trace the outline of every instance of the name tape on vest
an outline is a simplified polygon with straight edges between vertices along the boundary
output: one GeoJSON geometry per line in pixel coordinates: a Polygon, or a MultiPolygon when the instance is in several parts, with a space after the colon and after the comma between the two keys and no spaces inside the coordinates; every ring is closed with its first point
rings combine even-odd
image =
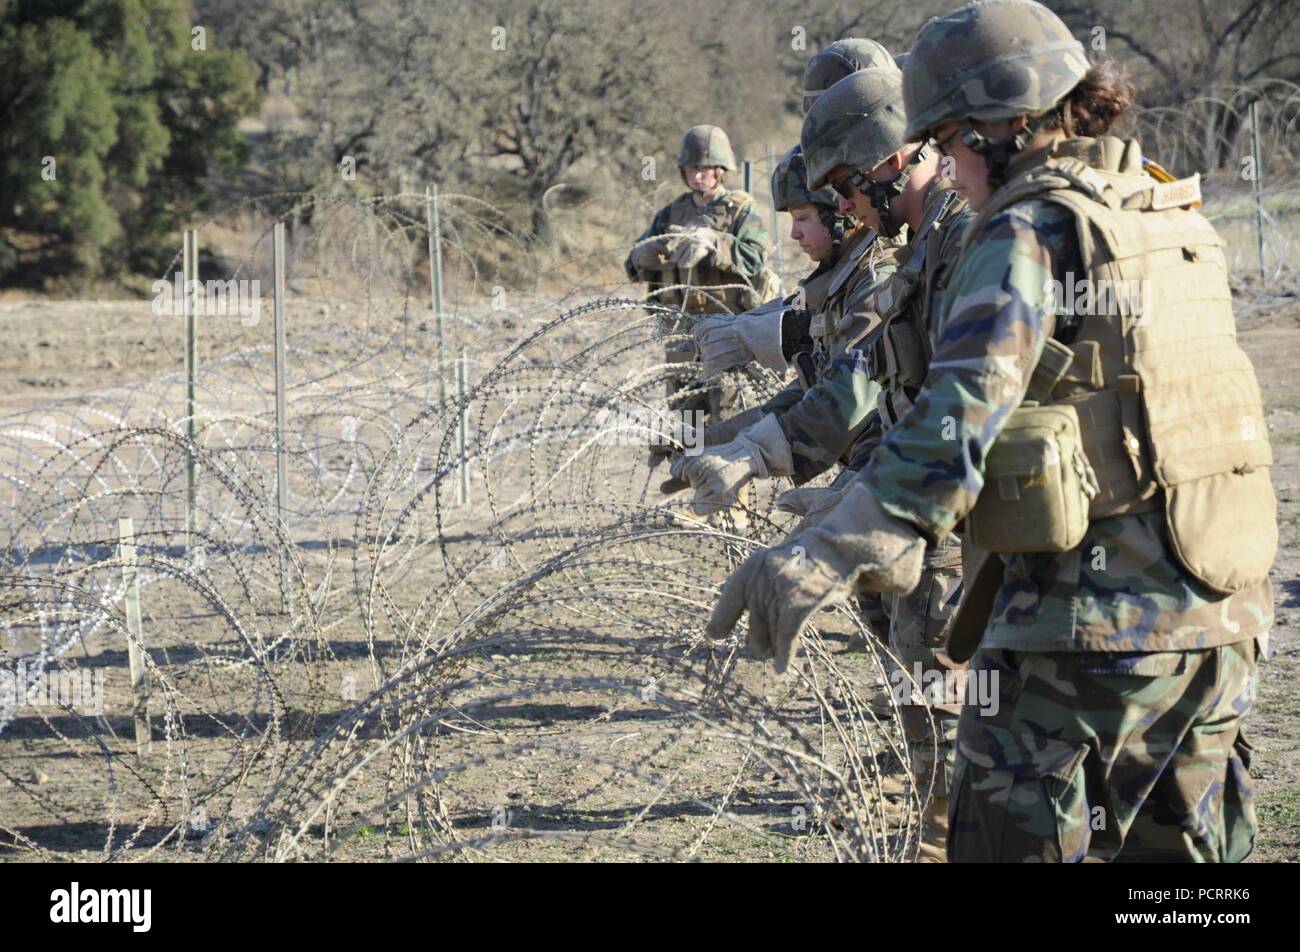
{"type": "Polygon", "coordinates": [[[1200,177],[1198,172],[1191,177],[1165,183],[1158,183],[1152,187],[1152,210],[1160,210],[1178,207],[1201,205],[1200,177]]]}

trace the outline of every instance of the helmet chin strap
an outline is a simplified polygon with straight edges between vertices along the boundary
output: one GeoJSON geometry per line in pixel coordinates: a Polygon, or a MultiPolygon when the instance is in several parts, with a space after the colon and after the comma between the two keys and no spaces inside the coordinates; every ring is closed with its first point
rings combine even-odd
{"type": "Polygon", "coordinates": [[[819,218],[830,234],[832,246],[832,258],[838,259],[844,236],[856,226],[856,220],[851,216],[842,215],[825,206],[818,205],[817,209],[819,218]]]}
{"type": "Polygon", "coordinates": [[[868,198],[880,219],[880,231],[888,238],[896,238],[901,231],[903,223],[895,213],[891,205],[892,201],[901,196],[911,175],[915,169],[929,154],[929,147],[927,143],[916,150],[895,178],[887,182],[880,182],[870,179],[865,172],[859,172],[850,181],[868,198]]]}
{"type": "Polygon", "coordinates": [[[974,128],[969,119],[959,120],[961,142],[974,152],[984,157],[988,170],[987,178],[990,188],[996,189],[1005,183],[1008,165],[1012,157],[1024,150],[1028,144],[1049,119],[1051,113],[1045,113],[1029,120],[1024,127],[1008,138],[995,140],[984,135],[974,128]]]}

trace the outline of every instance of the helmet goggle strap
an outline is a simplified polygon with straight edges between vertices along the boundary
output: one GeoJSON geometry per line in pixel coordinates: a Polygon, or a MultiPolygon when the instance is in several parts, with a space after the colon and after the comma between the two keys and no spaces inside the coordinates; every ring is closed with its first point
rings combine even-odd
{"type": "Polygon", "coordinates": [[[1029,120],[1024,127],[1008,138],[997,140],[987,137],[974,128],[969,119],[958,120],[961,142],[974,152],[984,157],[988,170],[988,184],[993,189],[998,189],[1006,180],[1007,168],[1012,157],[1024,150],[1030,141],[1049,120],[1051,113],[1045,113],[1029,120]]]}
{"type": "Polygon", "coordinates": [[[910,177],[915,169],[929,154],[929,147],[927,143],[916,150],[895,178],[887,182],[881,182],[870,179],[865,171],[856,172],[849,180],[862,194],[866,196],[878,213],[880,220],[880,231],[887,237],[892,239],[898,236],[902,227],[902,222],[896,222],[891,211],[891,203],[893,199],[901,196],[910,177]]]}

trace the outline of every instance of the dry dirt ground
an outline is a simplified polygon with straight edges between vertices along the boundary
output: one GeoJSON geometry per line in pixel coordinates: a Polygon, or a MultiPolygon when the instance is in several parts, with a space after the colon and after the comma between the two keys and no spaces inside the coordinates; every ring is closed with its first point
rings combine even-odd
{"type": "MultiPolygon", "coordinates": [[[[1240,340],[1254,361],[1265,393],[1279,503],[1281,549],[1274,570],[1276,623],[1249,730],[1256,752],[1253,767],[1261,832],[1253,861],[1300,861],[1300,580],[1300,302],[1295,297],[1254,294],[1238,302],[1240,340]]],[[[59,301],[0,299],[0,420],[27,407],[179,371],[183,362],[180,319],[155,316],[140,302],[59,301]]],[[[17,831],[41,848],[39,853],[0,835],[0,859],[96,858],[106,838],[104,799],[139,785],[175,789],[174,758],[155,774],[104,781],[105,765],[83,744],[64,744],[57,731],[69,725],[21,719],[0,734],[0,763],[16,782],[0,778],[0,825],[17,831]],[[68,822],[84,809],[84,823],[68,822]]],[[[458,817],[461,829],[486,829],[492,820],[484,805],[498,803],[526,817],[538,792],[568,803],[565,816],[538,817],[539,826],[602,828],[624,825],[658,795],[647,785],[639,801],[629,784],[616,789],[589,758],[533,742],[516,757],[492,759],[490,769],[467,771],[464,781],[438,808],[458,817]]],[[[565,735],[568,743],[589,752],[620,747],[621,762],[636,761],[671,775],[703,800],[726,793],[730,777],[690,776],[744,759],[743,752],[700,753],[719,740],[682,735],[655,739],[653,704],[610,705],[608,695],[594,690],[589,698],[570,691],[554,706],[493,704],[491,726],[525,727],[542,738],[558,726],[583,721],[587,729],[565,735]]],[[[363,695],[374,686],[362,634],[352,628],[327,629],[328,666],[304,665],[299,677],[290,657],[276,671],[290,710],[286,736],[308,739],[330,727],[337,705],[312,699],[322,677],[336,684],[340,671],[356,673],[363,695]]],[[[605,656],[581,646],[551,644],[528,654],[473,656],[464,675],[491,673],[510,662],[515,673],[545,678],[548,666],[565,665],[567,674],[638,681],[643,673],[615,650],[605,656]]],[[[735,827],[712,835],[697,855],[715,859],[830,858],[830,850],[815,843],[773,849],[773,837],[735,827]]],[[[712,818],[701,804],[669,799],[648,812],[646,823],[667,830],[644,840],[673,849],[710,834],[712,818]]],[[[187,756],[196,775],[229,761],[231,727],[214,718],[195,730],[187,756]]],[[[733,812],[758,818],[788,814],[801,798],[772,775],[766,794],[759,785],[730,805],[733,812]]],[[[84,648],[87,664],[108,668],[110,708],[126,710],[125,653],[104,638],[84,648]]],[[[229,324],[204,332],[204,360],[269,340],[269,320],[256,329],[229,324]]],[[[376,858],[385,855],[378,820],[354,823],[345,842],[333,844],[338,858],[376,858]]],[[[307,303],[294,315],[295,332],[325,329],[347,317],[326,303],[307,303]]],[[[586,847],[560,840],[534,847],[530,857],[586,858],[586,847]]],[[[195,692],[210,697],[256,690],[255,684],[200,687],[212,674],[195,669],[195,692]]],[[[767,697],[779,689],[759,670],[745,670],[735,681],[767,697]]],[[[119,822],[147,824],[137,841],[143,848],[165,823],[126,810],[119,822]]],[[[167,606],[168,618],[203,626],[203,604],[167,606]]],[[[473,724],[465,724],[466,758],[503,742],[497,737],[475,738],[473,724]]],[[[197,639],[190,633],[161,634],[159,650],[183,651],[197,639]]],[[[844,668],[870,682],[872,674],[862,655],[844,654],[844,668]]],[[[429,566],[413,565],[402,570],[418,591],[428,585],[429,566]]],[[[831,627],[829,650],[844,653],[847,629],[831,627]]],[[[377,798],[384,768],[375,765],[373,781],[359,772],[352,782],[371,785],[377,798]]],[[[130,718],[118,716],[111,721],[125,744],[130,718]]],[[[230,803],[232,817],[256,804],[230,803]]],[[[388,833],[401,837],[411,832],[399,822],[388,833]]],[[[457,528],[472,532],[471,518],[457,528]]]]}

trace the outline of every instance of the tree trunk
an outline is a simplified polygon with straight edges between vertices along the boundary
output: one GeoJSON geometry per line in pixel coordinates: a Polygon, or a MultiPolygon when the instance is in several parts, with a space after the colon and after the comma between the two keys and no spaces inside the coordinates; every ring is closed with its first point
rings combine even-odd
{"type": "Polygon", "coordinates": [[[552,240],[552,231],[549,217],[544,206],[544,199],[545,191],[533,199],[532,228],[534,240],[543,248],[548,248],[552,240]]]}

